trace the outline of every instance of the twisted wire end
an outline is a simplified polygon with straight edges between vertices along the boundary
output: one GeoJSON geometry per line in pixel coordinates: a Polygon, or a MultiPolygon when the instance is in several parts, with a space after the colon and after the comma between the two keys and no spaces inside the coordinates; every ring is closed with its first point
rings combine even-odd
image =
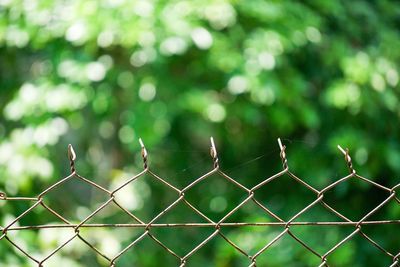
{"type": "Polygon", "coordinates": [[[75,172],[75,166],[76,154],[72,145],[70,143],[68,146],[68,156],[70,163],[71,173],[75,172]]]}
{"type": "Polygon", "coordinates": [[[139,138],[139,142],[141,147],[141,157],[142,155],[144,169],[147,169],[148,167],[148,153],[143,142],[141,138],[139,138]]]}
{"type": "Polygon", "coordinates": [[[210,154],[213,160],[214,166],[214,168],[218,168],[219,166],[219,162],[218,155],[214,141],[213,137],[210,137],[210,141],[211,145],[210,150],[210,154]]]}
{"type": "Polygon", "coordinates": [[[282,139],[278,138],[278,142],[280,149],[280,155],[282,162],[284,170],[285,169],[289,168],[288,167],[288,162],[286,156],[286,151],[285,153],[286,146],[282,144],[281,140],[282,139]]]}
{"type": "Polygon", "coordinates": [[[344,157],[349,169],[350,173],[355,174],[356,171],[355,171],[353,167],[352,160],[349,154],[349,150],[348,148],[344,149],[339,145],[337,146],[339,150],[343,153],[344,157]]]}

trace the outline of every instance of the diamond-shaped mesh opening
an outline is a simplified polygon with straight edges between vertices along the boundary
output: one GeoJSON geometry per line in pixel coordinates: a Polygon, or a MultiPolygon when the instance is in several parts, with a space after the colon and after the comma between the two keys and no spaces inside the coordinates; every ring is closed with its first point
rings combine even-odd
{"type": "Polygon", "coordinates": [[[237,158],[241,158],[239,162],[226,163],[224,160],[222,168],[223,172],[248,188],[250,188],[256,184],[263,182],[266,178],[272,176],[277,173],[281,171],[281,165],[279,157],[279,149],[277,148],[267,152],[266,153],[263,151],[257,154],[254,150],[257,148],[251,147],[250,151],[251,155],[247,156],[246,154],[242,155],[236,155],[237,158]],[[274,166],[274,168],[266,168],[267,164],[269,166],[274,166]]]}
{"type": "Polygon", "coordinates": [[[294,222],[310,222],[308,221],[315,222],[343,222],[347,221],[345,219],[341,217],[332,210],[333,208],[322,199],[319,201],[315,200],[318,198],[308,204],[309,208],[303,212],[297,217],[295,218],[294,222]]]}
{"type": "MultiPolygon", "coordinates": [[[[399,226],[395,224],[386,224],[382,225],[374,223],[375,224],[366,224],[362,225],[362,233],[365,235],[359,235],[364,238],[364,242],[370,244],[378,251],[374,251],[374,256],[377,253],[382,253],[379,257],[386,257],[393,258],[389,254],[395,255],[400,252],[400,239],[395,237],[388,239],[384,237],[388,233],[397,233],[399,230],[399,226]]],[[[367,244],[364,244],[360,248],[360,252],[361,250],[367,244]]],[[[365,255],[366,259],[370,257],[370,255],[365,255]]]]}
{"type": "Polygon", "coordinates": [[[377,210],[367,218],[371,221],[388,220],[399,220],[400,216],[400,201],[394,197],[390,198],[387,202],[383,204],[383,206],[377,210]]]}
{"type": "Polygon", "coordinates": [[[257,257],[256,261],[258,266],[314,266],[318,266],[321,262],[319,258],[300,244],[294,240],[291,236],[286,233],[277,241],[266,250],[257,257]]]}
{"type": "Polygon", "coordinates": [[[239,266],[249,266],[252,262],[251,258],[261,251],[267,243],[272,241],[276,236],[280,234],[282,227],[276,226],[271,226],[267,227],[259,225],[257,226],[225,226],[221,228],[221,233],[224,235],[218,237],[218,244],[223,244],[222,248],[228,247],[236,250],[232,254],[232,261],[239,266]]]}
{"type": "Polygon", "coordinates": [[[194,206],[184,198],[180,200],[172,207],[156,220],[154,223],[159,224],[164,224],[177,223],[181,224],[188,223],[212,223],[205,217],[203,217],[204,214],[198,210],[197,211],[193,209],[194,206]],[[184,218],[182,218],[182,214],[185,214],[184,218]]]}
{"type": "MultiPolygon", "coordinates": [[[[137,266],[156,267],[161,265],[164,266],[179,266],[180,260],[167,251],[150,237],[146,236],[138,242],[118,258],[115,266],[137,266]]],[[[128,245],[127,243],[123,245],[128,245]]]]}
{"type": "Polygon", "coordinates": [[[74,230],[66,228],[60,229],[55,229],[47,228],[45,229],[25,229],[17,231],[11,230],[8,231],[7,236],[8,240],[6,241],[13,252],[19,258],[27,256],[23,253],[25,252],[33,258],[28,261],[31,263],[35,263],[35,260],[39,262],[46,259],[47,257],[51,255],[53,251],[62,246],[70,240],[74,235],[74,230]]]}
{"type": "Polygon", "coordinates": [[[255,190],[255,198],[265,207],[282,219],[287,220],[295,215],[310,203],[316,199],[317,195],[302,184],[297,181],[287,174],[283,174],[283,175],[274,179],[255,190]]]}
{"type": "Polygon", "coordinates": [[[223,222],[230,223],[246,223],[253,222],[257,223],[266,222],[279,222],[279,218],[275,217],[277,215],[271,214],[270,210],[256,199],[251,198],[246,202],[223,222]]]}
{"type": "Polygon", "coordinates": [[[81,227],[80,230],[81,244],[86,246],[92,252],[96,253],[97,258],[107,262],[115,257],[131,244],[133,242],[141,236],[144,232],[144,228],[128,227],[124,228],[106,227],[98,227],[94,228],[90,227],[81,227]]]}
{"type": "Polygon", "coordinates": [[[338,226],[332,225],[295,225],[290,228],[291,233],[298,239],[311,248],[316,252],[321,255],[323,255],[353,232],[355,229],[355,227],[351,225],[342,225],[338,226]]]}
{"type": "Polygon", "coordinates": [[[82,180],[75,176],[74,176],[48,191],[43,197],[43,203],[51,209],[66,219],[72,221],[78,221],[82,220],[92,212],[110,197],[108,193],[82,180]]]}
{"type": "Polygon", "coordinates": [[[181,153],[188,156],[185,161],[178,161],[173,157],[169,153],[168,156],[163,157],[163,153],[157,154],[156,159],[153,159],[152,162],[153,169],[157,174],[159,169],[163,171],[160,174],[162,178],[168,177],[168,182],[181,189],[188,185],[192,181],[197,178],[202,176],[206,172],[211,170],[212,166],[210,163],[209,156],[204,152],[201,156],[199,152],[200,151],[184,149],[176,152],[177,154],[181,153]],[[172,165],[176,167],[173,170],[168,167],[172,165]]]}
{"type": "MultiPolygon", "coordinates": [[[[242,241],[246,241],[244,235],[241,235],[242,230],[234,227],[224,227],[220,232],[225,236],[223,237],[219,235],[213,240],[212,239],[211,245],[215,244],[214,250],[212,255],[215,262],[215,266],[248,266],[251,262],[247,253],[246,249],[249,249],[246,243],[242,243],[242,241]],[[228,238],[229,242],[225,240],[228,238]],[[234,245],[230,244],[231,241],[234,245]],[[244,252],[240,252],[241,249],[244,252]],[[237,246],[237,248],[234,247],[237,246]]],[[[249,235],[247,238],[251,238],[249,235]]],[[[249,241],[247,239],[247,244],[249,241]]]]}
{"type": "Polygon", "coordinates": [[[248,196],[248,193],[218,173],[214,173],[199,182],[185,192],[185,199],[189,201],[194,206],[212,220],[218,221],[224,217],[227,213],[235,208],[248,196]]]}
{"type": "Polygon", "coordinates": [[[110,261],[111,260],[138,238],[145,232],[143,222],[128,211],[123,209],[117,202],[111,201],[97,212],[80,227],[79,228],[79,239],[90,249],[103,259],[110,261]]]}
{"type": "MultiPolygon", "coordinates": [[[[34,262],[30,259],[4,238],[4,239],[1,240],[0,244],[0,248],[3,255],[8,255],[5,259],[0,262],[4,265],[0,265],[3,266],[32,266],[34,262]]],[[[27,249],[26,243],[24,241],[24,248],[27,249]]],[[[13,235],[14,237],[17,235],[13,235]]]]}
{"type": "Polygon", "coordinates": [[[32,257],[31,262],[40,261],[46,258],[53,250],[67,242],[74,236],[74,231],[68,227],[57,229],[49,227],[43,227],[44,223],[56,225],[57,224],[67,226],[62,220],[51,212],[50,212],[38,202],[29,201],[29,202],[24,202],[22,206],[26,206],[29,203],[28,208],[19,216],[15,218],[10,218],[4,227],[7,227],[6,237],[3,238],[4,242],[8,241],[9,245],[12,245],[14,252],[21,256],[26,253],[32,257]],[[15,219],[19,219],[13,223],[12,223],[15,219]],[[47,220],[43,220],[46,216],[47,220]],[[31,244],[28,247],[27,244],[31,244]]]}
{"type": "Polygon", "coordinates": [[[104,207],[95,214],[90,219],[85,222],[85,224],[139,224],[144,223],[131,212],[123,207],[119,202],[115,201],[109,201],[104,207]]]}
{"type": "Polygon", "coordinates": [[[124,186],[114,193],[116,202],[143,221],[148,222],[160,213],[168,205],[178,198],[178,193],[164,182],[168,183],[167,179],[159,177],[156,173],[157,178],[148,173],[146,173],[125,185],[130,179],[129,178],[121,179],[119,183],[114,186],[117,190],[120,186],[124,186]]]}
{"type": "Polygon", "coordinates": [[[359,235],[354,235],[351,239],[339,247],[328,256],[328,261],[330,265],[335,266],[343,267],[348,266],[369,266],[373,267],[384,266],[389,266],[393,263],[390,257],[387,256],[371,244],[367,242],[359,235]],[[357,265],[353,264],[357,261],[357,265]]]}
{"type": "Polygon", "coordinates": [[[380,188],[378,188],[355,177],[352,177],[338,184],[324,193],[324,201],[343,215],[352,220],[358,220],[366,215],[391,195],[389,192],[380,188]]]}
{"type": "Polygon", "coordinates": [[[16,224],[21,226],[26,225],[26,226],[31,225],[37,225],[47,223],[50,221],[53,222],[61,223],[63,222],[49,212],[42,206],[35,201],[11,201],[5,206],[1,208],[1,212],[5,214],[12,214],[15,216],[8,216],[4,218],[4,222],[2,226],[5,227],[20,215],[21,215],[27,210],[33,207],[30,211],[20,218],[16,224]]]}
{"type": "Polygon", "coordinates": [[[212,227],[177,227],[173,228],[163,227],[151,228],[151,233],[159,240],[163,243],[169,248],[177,254],[183,257],[189,253],[210,236],[216,230],[212,227]]]}
{"type": "Polygon", "coordinates": [[[86,266],[93,266],[104,267],[109,266],[109,262],[105,259],[99,256],[96,252],[92,250],[82,242],[79,238],[75,238],[70,242],[63,247],[55,254],[47,260],[44,265],[46,267],[71,266],[75,267],[86,266]]]}
{"type": "Polygon", "coordinates": [[[198,249],[186,259],[187,266],[201,267],[202,266],[247,266],[245,265],[240,265],[240,261],[247,258],[237,252],[232,246],[228,245],[224,239],[218,233],[201,246],[197,247],[198,249]],[[226,252],[230,252],[235,257],[229,260],[231,261],[226,261],[223,257],[226,252]],[[221,244],[226,246],[222,247],[221,248],[221,244]]]}

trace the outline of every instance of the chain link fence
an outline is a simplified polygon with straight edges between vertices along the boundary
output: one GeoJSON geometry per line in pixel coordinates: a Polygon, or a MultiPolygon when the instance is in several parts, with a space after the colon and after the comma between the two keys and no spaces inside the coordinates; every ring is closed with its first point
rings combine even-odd
{"type": "MultiPolygon", "coordinates": [[[[68,145],[68,156],[70,163],[71,174],[42,191],[37,197],[10,197],[0,191],[0,200],[5,201],[29,201],[33,204],[9,223],[1,228],[0,242],[7,242],[18,251],[39,267],[44,266],[48,260],[73,240],[80,240],[97,255],[107,261],[110,266],[117,266],[120,258],[134,249],[137,244],[147,236],[169,254],[176,258],[177,266],[189,266],[188,260],[215,237],[219,236],[238,252],[248,259],[248,266],[257,266],[257,259],[286,235],[291,238],[320,260],[319,266],[330,266],[330,256],[340,247],[356,236],[371,244],[393,263],[389,267],[400,266],[400,251],[390,251],[363,231],[363,226],[370,225],[400,224],[400,220],[371,220],[371,216],[375,214],[380,210],[390,201],[394,201],[400,206],[400,200],[395,190],[400,187],[400,183],[392,187],[388,187],[375,182],[358,174],[353,167],[349,151],[338,146],[343,155],[350,173],[321,189],[317,189],[294,174],[289,167],[284,144],[278,139],[283,169],[277,173],[250,188],[243,185],[225,173],[220,167],[216,146],[211,138],[210,154],[213,162],[213,169],[201,176],[182,188],[178,188],[152,171],[148,164],[148,154],[143,142],[139,139],[141,146],[141,155],[143,159],[143,170],[114,189],[110,190],[80,175],[75,167],[76,155],[72,146],[68,145]],[[74,179],[78,179],[108,195],[108,200],[99,206],[83,220],[78,223],[73,223],[45,203],[44,197],[49,193],[66,182],[74,179]],[[149,175],[163,184],[176,194],[176,199],[149,221],[143,221],[121,204],[115,197],[116,193],[144,175],[149,175]],[[207,216],[196,207],[196,203],[191,202],[185,198],[185,193],[194,186],[213,175],[219,175],[227,182],[241,190],[245,196],[243,200],[220,219],[216,221],[207,216]],[[283,175],[286,175],[314,194],[315,199],[286,221],[255,197],[255,192],[283,175]],[[362,217],[357,220],[352,220],[326,202],[323,197],[327,192],[350,179],[365,183],[385,193],[385,199],[362,217]],[[64,242],[43,258],[38,258],[30,253],[25,247],[13,240],[9,233],[15,231],[22,231],[32,229],[57,229],[66,228],[73,229],[73,234],[64,242]],[[81,234],[81,230],[88,227],[103,228],[139,228],[143,230],[130,244],[111,257],[104,253],[81,234]],[[183,227],[190,228],[207,227],[213,229],[211,234],[184,255],[179,254],[162,241],[154,234],[153,229],[162,227],[173,228],[183,227]],[[293,232],[293,227],[301,227],[303,226],[328,227],[341,226],[354,227],[351,233],[346,236],[324,253],[319,253],[302,238],[293,232]],[[282,231],[255,253],[247,252],[240,243],[236,243],[223,233],[222,228],[235,227],[243,228],[247,226],[264,227],[281,227],[282,231]],[[179,203],[184,204],[206,221],[202,223],[160,223],[160,219],[176,207],[179,203]],[[132,219],[132,223],[126,224],[96,224],[88,222],[102,210],[114,203],[120,210],[132,219]],[[269,219],[264,222],[228,222],[229,218],[249,202],[253,202],[269,219]],[[39,206],[59,219],[60,224],[52,224],[17,226],[20,220],[39,206]],[[338,219],[335,221],[295,221],[303,214],[318,204],[338,219]]],[[[398,239],[395,232],[393,237],[398,239]]]]}

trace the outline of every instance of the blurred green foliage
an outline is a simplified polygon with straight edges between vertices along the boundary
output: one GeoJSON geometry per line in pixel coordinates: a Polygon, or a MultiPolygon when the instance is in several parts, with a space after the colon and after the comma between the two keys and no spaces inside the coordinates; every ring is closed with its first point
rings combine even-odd
{"type": "MultiPolygon", "coordinates": [[[[261,0],[243,1],[211,0],[204,1],[50,0],[0,0],[0,188],[8,194],[33,196],[68,173],[67,144],[73,143],[78,155],[77,171],[105,186],[114,188],[142,169],[137,137],[143,138],[150,153],[150,166],[159,174],[175,185],[182,187],[211,168],[212,162],[208,155],[209,135],[216,138],[222,169],[249,187],[282,169],[275,139],[281,135],[287,145],[289,164],[295,173],[319,189],[347,174],[345,163],[336,148],[337,144],[349,147],[357,170],[362,174],[390,187],[399,183],[400,165],[399,116],[400,6],[397,1],[382,0],[370,1],[265,1],[261,0]]],[[[45,197],[52,207],[77,223],[108,197],[76,181],[45,197]]],[[[127,208],[148,220],[177,197],[149,176],[132,184],[121,197],[127,208]]],[[[237,189],[224,183],[222,177],[211,177],[206,184],[193,188],[187,195],[203,211],[217,220],[244,197],[237,189]]],[[[356,221],[384,199],[384,194],[359,181],[338,187],[326,196],[336,207],[356,221]]],[[[286,176],[264,189],[256,197],[286,219],[312,201],[314,197],[286,176]]],[[[354,238],[328,258],[333,266],[383,266],[391,260],[360,237],[354,238]]],[[[320,260],[287,237],[258,259],[259,266],[317,266],[320,260]]],[[[218,237],[189,260],[188,266],[247,266],[248,261],[218,237]]],[[[175,266],[176,260],[147,238],[120,260],[120,266],[175,266]]],[[[37,254],[49,251],[69,235],[65,231],[21,231],[11,238],[37,254]]],[[[81,243],[75,241],[50,260],[47,266],[104,266],[103,262],[81,243]]],[[[353,229],[304,227],[293,229],[322,254],[353,229]]],[[[108,231],[91,229],[86,232],[89,239],[112,256],[126,245],[141,231],[128,230],[108,231]]],[[[275,237],[281,228],[228,229],[226,234],[249,251],[256,251],[275,237]]],[[[213,229],[187,230],[154,230],[156,235],[183,254],[200,241],[213,229]]],[[[400,248],[397,226],[381,226],[364,230],[396,255],[400,248]]],[[[0,245],[0,266],[29,266],[33,264],[3,241],[0,245]]],[[[28,207],[29,203],[1,203],[0,225],[5,225],[28,207]]],[[[247,208],[235,215],[235,221],[267,221],[271,219],[262,212],[247,208]]],[[[59,221],[45,212],[36,210],[19,224],[36,224],[59,221]]],[[[183,207],[181,212],[171,212],[163,221],[201,221],[183,207]]],[[[98,222],[131,222],[113,208],[99,216],[98,222]]],[[[339,220],[322,209],[305,214],[298,220],[339,220]]],[[[400,219],[400,206],[389,204],[380,215],[380,219],[400,219]]]]}

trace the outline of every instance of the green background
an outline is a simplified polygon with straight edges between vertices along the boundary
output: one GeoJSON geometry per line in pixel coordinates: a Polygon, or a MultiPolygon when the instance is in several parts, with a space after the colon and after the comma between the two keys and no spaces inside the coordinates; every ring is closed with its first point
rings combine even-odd
{"type": "MultiPolygon", "coordinates": [[[[290,170],[319,190],[348,174],[347,166],[336,144],[349,148],[354,167],[362,175],[391,188],[400,182],[400,143],[399,116],[400,4],[396,1],[381,0],[371,1],[233,1],[217,0],[195,1],[142,1],[110,0],[92,1],[0,0],[0,189],[10,196],[36,196],[48,186],[70,173],[66,147],[71,142],[76,150],[78,173],[112,190],[143,169],[138,137],[143,139],[149,153],[150,169],[180,189],[213,168],[209,152],[209,136],[215,137],[222,170],[247,187],[251,187],[282,169],[276,139],[280,136],[286,145],[290,170]]],[[[73,222],[79,222],[107,199],[107,195],[77,180],[72,180],[45,196],[46,203],[73,222]]],[[[219,176],[212,176],[187,192],[186,198],[216,221],[248,195],[219,176]]],[[[121,191],[121,200],[127,208],[147,222],[178,197],[151,176],[144,176],[121,191]]],[[[326,193],[326,201],[353,220],[358,220],[386,198],[389,193],[374,188],[360,180],[353,179],[326,193]]],[[[284,219],[288,219],[315,199],[315,195],[287,176],[283,176],[256,192],[256,198],[284,219]]],[[[327,258],[331,266],[389,266],[393,260],[357,235],[327,258]]],[[[321,261],[288,236],[258,257],[259,266],[317,266],[321,261]]],[[[188,266],[248,266],[249,260],[217,237],[188,260],[188,266]]],[[[179,262],[150,239],[146,238],[122,257],[116,266],[177,266],[179,262]]],[[[72,234],[67,230],[27,230],[9,234],[11,239],[25,247],[40,259],[72,234]]],[[[322,255],[356,228],[352,227],[307,227],[291,228],[308,244],[322,255]]],[[[183,256],[212,232],[212,228],[151,229],[153,234],[183,256]]],[[[144,229],[88,229],[82,233],[108,255],[114,255],[141,233],[144,229]]],[[[284,227],[232,227],[222,231],[252,255],[276,236],[284,227]]],[[[107,266],[80,241],[74,241],[49,260],[44,266],[107,266]]],[[[363,226],[364,232],[393,254],[400,252],[399,226],[393,225],[363,226]]],[[[0,241],[0,266],[38,266],[16,251],[4,239],[0,241]]],[[[0,225],[4,226],[30,206],[30,202],[0,201],[0,225]]],[[[261,210],[248,206],[227,221],[237,222],[274,221],[261,210]]],[[[203,220],[182,206],[162,218],[160,222],[199,222],[203,220]]],[[[24,225],[62,222],[39,207],[18,223],[24,225]]],[[[131,219],[111,207],[89,222],[133,223],[131,219]]],[[[296,221],[334,221],[341,220],[321,208],[314,208],[296,221]]],[[[392,201],[370,219],[400,219],[400,205],[392,201]]]]}

